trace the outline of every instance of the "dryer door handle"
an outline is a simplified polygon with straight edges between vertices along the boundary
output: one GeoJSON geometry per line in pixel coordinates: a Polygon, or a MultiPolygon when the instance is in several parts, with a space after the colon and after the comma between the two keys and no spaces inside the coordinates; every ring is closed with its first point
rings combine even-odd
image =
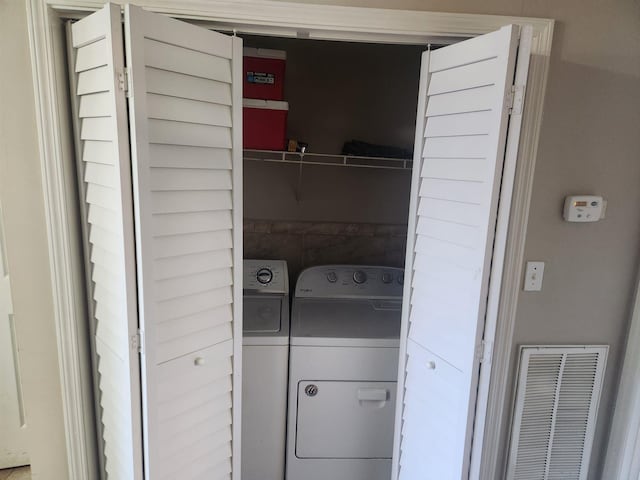
{"type": "Polygon", "coordinates": [[[375,388],[360,388],[357,393],[357,397],[359,401],[383,402],[388,400],[389,392],[387,389],[375,388]]]}

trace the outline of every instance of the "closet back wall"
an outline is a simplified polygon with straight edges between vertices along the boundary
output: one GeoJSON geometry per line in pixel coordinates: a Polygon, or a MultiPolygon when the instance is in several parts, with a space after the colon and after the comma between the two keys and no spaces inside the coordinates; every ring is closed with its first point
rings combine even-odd
{"type": "MultiPolygon", "coordinates": [[[[403,266],[411,171],[317,166],[304,166],[301,175],[298,166],[246,161],[244,170],[245,258],[283,258],[289,262],[291,275],[308,266],[329,263],[375,264],[393,266],[403,266]]],[[[354,139],[413,150],[416,103],[422,46],[364,44],[262,37],[244,36],[245,46],[287,51],[285,98],[289,103],[288,136],[309,143],[309,152],[339,154],[345,141],[354,139]]]]}

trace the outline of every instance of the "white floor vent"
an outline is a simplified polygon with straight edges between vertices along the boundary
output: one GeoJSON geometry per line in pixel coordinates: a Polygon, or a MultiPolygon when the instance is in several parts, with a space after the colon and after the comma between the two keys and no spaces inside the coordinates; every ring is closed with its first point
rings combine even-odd
{"type": "Polygon", "coordinates": [[[583,480],[587,477],[589,460],[608,349],[607,346],[537,347],[521,347],[520,363],[515,408],[512,426],[510,451],[506,480],[583,480]]]}

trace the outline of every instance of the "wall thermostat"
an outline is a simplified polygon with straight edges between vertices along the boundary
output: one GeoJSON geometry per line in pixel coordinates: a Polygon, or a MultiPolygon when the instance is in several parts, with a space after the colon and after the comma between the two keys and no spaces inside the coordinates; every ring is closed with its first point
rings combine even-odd
{"type": "Polygon", "coordinates": [[[569,222],[594,222],[599,220],[604,217],[604,210],[607,202],[600,196],[588,195],[567,196],[565,199],[563,215],[565,220],[569,222]]]}

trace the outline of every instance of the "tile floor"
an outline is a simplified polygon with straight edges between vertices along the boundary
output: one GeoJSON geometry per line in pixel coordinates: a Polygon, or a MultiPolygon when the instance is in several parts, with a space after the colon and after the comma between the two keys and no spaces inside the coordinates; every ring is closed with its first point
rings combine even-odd
{"type": "Polygon", "coordinates": [[[9,469],[0,469],[0,480],[31,480],[30,468],[29,466],[20,467],[9,469]]]}

